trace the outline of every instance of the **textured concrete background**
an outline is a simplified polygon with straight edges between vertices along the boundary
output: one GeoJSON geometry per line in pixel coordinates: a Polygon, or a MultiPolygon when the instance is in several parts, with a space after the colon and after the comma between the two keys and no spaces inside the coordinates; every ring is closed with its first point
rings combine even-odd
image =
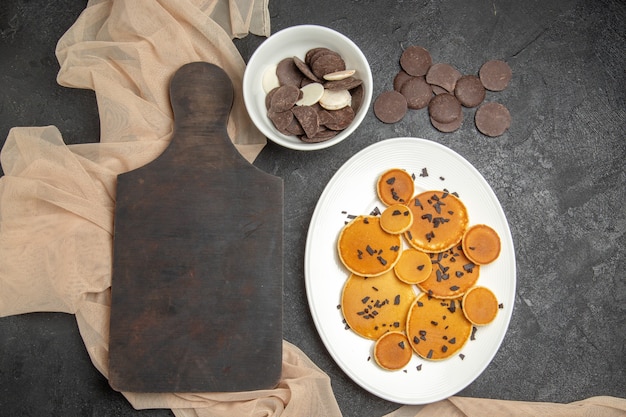
{"type": "MultiPolygon", "coordinates": [[[[304,350],[329,376],[345,417],[379,416],[398,407],[366,392],[350,380],[331,359],[318,336],[309,313],[304,286],[303,259],[307,228],[317,199],[334,172],[354,153],[379,140],[399,136],[422,137],[448,146],[468,159],[490,183],[505,210],[513,236],[517,260],[517,293],[510,328],[496,357],[483,373],[458,395],[519,400],[569,402],[596,395],[626,396],[626,89],[626,3],[621,0],[580,1],[566,0],[524,1],[339,1],[270,0],[273,31],[297,24],[321,24],[342,32],[360,46],[370,62],[374,78],[374,96],[391,86],[402,48],[415,43],[429,49],[435,62],[448,62],[464,73],[476,73],[481,64],[491,58],[505,59],[513,69],[513,79],[507,91],[487,95],[507,105],[514,119],[510,130],[498,139],[478,134],[472,124],[473,110],[466,109],[462,128],[448,135],[432,129],[425,111],[412,111],[398,124],[384,125],[370,112],[361,126],[350,139],[328,150],[302,154],[269,143],[255,165],[285,179],[285,244],[284,337],[304,350]]],[[[121,395],[111,390],[89,361],[72,315],[37,313],[0,319],[0,415],[171,416],[170,410],[134,411],[121,395]]],[[[12,126],[55,124],[69,143],[96,141],[100,131],[94,92],[62,88],[54,82],[59,67],[53,54],[56,42],[85,6],[85,1],[1,1],[0,8],[0,145],[12,126]]],[[[235,43],[246,60],[264,39],[250,36],[235,43]]]]}

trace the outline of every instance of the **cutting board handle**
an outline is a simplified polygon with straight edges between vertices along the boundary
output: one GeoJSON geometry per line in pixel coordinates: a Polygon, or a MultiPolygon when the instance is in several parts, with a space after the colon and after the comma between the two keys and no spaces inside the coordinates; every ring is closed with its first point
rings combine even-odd
{"type": "Polygon", "coordinates": [[[192,62],[181,67],[175,74],[170,83],[170,98],[174,116],[174,129],[171,143],[163,156],[167,159],[175,154],[183,152],[188,155],[190,151],[205,162],[215,163],[226,157],[235,157],[244,161],[230,139],[227,132],[227,123],[233,100],[233,88],[232,83],[227,74],[218,66],[205,62],[192,62]]]}

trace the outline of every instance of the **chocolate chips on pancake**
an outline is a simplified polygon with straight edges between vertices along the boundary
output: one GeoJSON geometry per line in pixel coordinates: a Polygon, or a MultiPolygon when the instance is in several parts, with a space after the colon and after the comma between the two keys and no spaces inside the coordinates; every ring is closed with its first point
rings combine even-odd
{"type": "MultiPolygon", "coordinates": [[[[452,65],[445,63],[432,63],[432,58],[428,50],[419,46],[408,46],[400,56],[400,69],[393,79],[393,90],[404,96],[408,109],[418,110],[427,107],[431,124],[438,130],[446,133],[455,131],[461,127],[463,119],[463,107],[468,109],[480,106],[485,99],[487,90],[495,92],[505,90],[512,77],[512,71],[506,62],[499,60],[489,61],[482,65],[478,75],[470,74],[464,75],[452,65]]],[[[475,119],[478,130],[488,136],[498,136],[504,133],[510,125],[510,115],[504,106],[500,104],[497,108],[491,105],[479,113],[475,119]],[[488,121],[496,116],[498,120],[488,121]]],[[[384,91],[375,101],[374,112],[377,118],[385,123],[394,123],[401,120],[406,112],[403,108],[401,99],[390,91],[384,91]]]]}

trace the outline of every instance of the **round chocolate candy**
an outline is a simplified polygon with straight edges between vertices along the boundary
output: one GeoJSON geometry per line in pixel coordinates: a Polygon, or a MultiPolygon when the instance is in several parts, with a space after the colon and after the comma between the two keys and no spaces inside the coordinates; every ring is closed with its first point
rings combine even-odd
{"type": "Polygon", "coordinates": [[[456,97],[463,106],[471,108],[479,105],[484,100],[486,93],[484,86],[478,77],[474,75],[465,75],[458,80],[454,92],[456,97]]]}
{"type": "Polygon", "coordinates": [[[510,114],[507,108],[499,103],[493,102],[489,102],[480,106],[476,112],[475,117],[475,123],[478,130],[487,136],[494,137],[502,135],[510,126],[511,120],[510,114]]]}
{"type": "Polygon", "coordinates": [[[374,106],[374,113],[378,119],[385,123],[394,123],[400,121],[406,114],[408,107],[406,98],[400,93],[394,90],[386,91],[380,94],[375,101],[374,106]]]}
{"type": "Polygon", "coordinates": [[[491,60],[482,65],[479,71],[479,76],[482,83],[486,89],[493,91],[501,91],[505,89],[512,77],[512,70],[506,62],[499,60],[491,60]]]}
{"type": "Polygon", "coordinates": [[[400,92],[406,99],[408,108],[413,109],[422,109],[428,105],[433,95],[431,86],[425,81],[424,77],[412,77],[402,85],[400,92]]]}
{"type": "Polygon", "coordinates": [[[402,69],[410,75],[415,76],[425,76],[433,62],[430,54],[425,48],[418,46],[410,46],[405,49],[400,58],[400,62],[402,69]]]}
{"type": "Polygon", "coordinates": [[[459,102],[452,94],[445,93],[436,96],[432,98],[428,106],[429,114],[435,121],[442,123],[450,123],[456,120],[461,116],[462,112],[461,104],[459,102]]]}

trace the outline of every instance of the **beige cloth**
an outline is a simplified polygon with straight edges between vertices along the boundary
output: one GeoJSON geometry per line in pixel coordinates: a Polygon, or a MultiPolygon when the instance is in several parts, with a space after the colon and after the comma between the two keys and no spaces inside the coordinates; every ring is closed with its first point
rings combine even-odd
{"type": "MultiPolygon", "coordinates": [[[[61,66],[57,82],[68,87],[95,90],[101,123],[100,142],[66,146],[58,129],[52,126],[15,128],[11,130],[0,155],[5,176],[0,179],[0,316],[40,311],[54,311],[75,314],[81,335],[94,366],[106,377],[108,370],[108,332],[115,181],[118,174],[143,165],[158,156],[168,144],[172,129],[172,117],[167,89],[170,76],[183,64],[198,60],[212,62],[225,69],[235,85],[235,99],[228,130],[236,146],[249,161],[253,161],[265,144],[265,138],[254,128],[244,109],[241,88],[244,64],[231,39],[251,33],[266,36],[270,33],[267,0],[91,0],[76,22],[59,41],[56,52],[61,66]]],[[[341,416],[328,377],[295,346],[285,341],[282,380],[275,389],[256,392],[188,394],[124,394],[135,408],[171,408],[177,417],[208,416],[341,416]]],[[[426,407],[403,407],[389,416],[541,415],[544,411],[553,416],[557,407],[565,413],[581,410],[600,410],[599,403],[625,412],[624,400],[608,398],[591,399],[586,403],[568,406],[503,402],[455,397],[426,407]],[[514,409],[531,410],[515,414],[514,409]]],[[[591,411],[586,415],[608,416],[614,414],[591,411]]]]}
{"type": "Polygon", "coordinates": [[[419,410],[419,407],[405,406],[384,417],[482,417],[487,416],[502,417],[626,417],[626,400],[607,396],[598,396],[567,404],[563,404],[540,402],[529,402],[460,397],[454,397],[431,404],[419,410]]]}

